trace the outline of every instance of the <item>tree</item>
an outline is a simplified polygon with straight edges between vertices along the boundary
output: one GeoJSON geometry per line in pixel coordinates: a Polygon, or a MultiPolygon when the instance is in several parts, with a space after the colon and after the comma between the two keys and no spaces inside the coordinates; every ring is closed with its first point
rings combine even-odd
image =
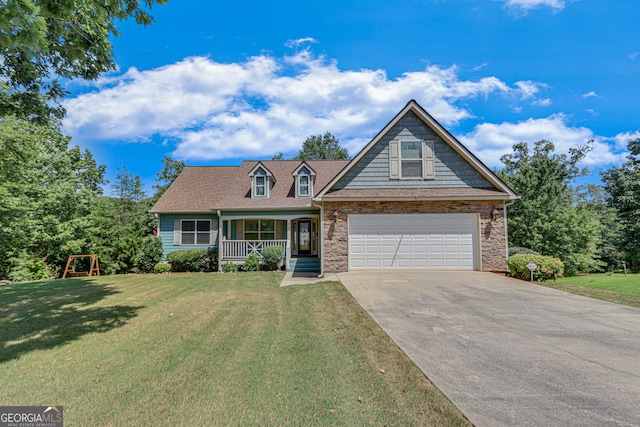
{"type": "Polygon", "coordinates": [[[621,245],[624,235],[616,209],[611,206],[607,203],[607,195],[602,186],[593,184],[580,185],[576,190],[576,195],[577,207],[587,210],[592,220],[597,221],[598,225],[599,243],[596,249],[597,257],[608,271],[621,267],[620,261],[625,258],[624,254],[621,250],[621,245]]]}
{"type": "Polygon", "coordinates": [[[156,183],[153,187],[156,191],[153,202],[154,203],[161,197],[171,184],[185,168],[185,162],[175,160],[166,154],[162,160],[163,166],[162,170],[156,174],[156,183]]]}
{"type": "Polygon", "coordinates": [[[102,73],[116,68],[113,59],[113,52],[110,37],[119,35],[115,22],[132,18],[139,24],[148,25],[153,21],[146,9],[151,9],[154,4],[165,4],[168,0],[85,0],[81,1],[61,0],[2,0],[0,4],[0,116],[12,115],[42,123],[54,118],[62,118],[65,112],[58,101],[66,94],[58,80],[79,78],[93,81],[102,73]]]}
{"type": "Polygon", "coordinates": [[[156,221],[149,212],[151,199],[147,198],[140,177],[131,173],[124,167],[117,171],[116,181],[112,186],[112,193],[114,197],[101,197],[97,202],[91,218],[93,224],[92,245],[93,251],[99,255],[102,269],[107,273],[125,273],[133,270],[139,263],[145,237],[150,235],[156,221]]]}
{"type": "Polygon", "coordinates": [[[308,137],[304,142],[302,148],[293,159],[298,160],[344,160],[349,159],[347,150],[339,146],[339,142],[337,138],[327,131],[324,135],[313,135],[308,137]]]}
{"type": "Polygon", "coordinates": [[[578,168],[578,163],[591,149],[590,143],[584,146],[570,149],[568,154],[556,154],[553,143],[544,140],[535,142],[532,153],[526,143],[519,143],[513,146],[513,153],[503,156],[501,160],[505,167],[497,174],[522,197],[509,207],[508,226],[510,245],[530,248],[544,255],[550,255],[561,259],[565,264],[565,270],[569,275],[581,271],[589,271],[597,268],[596,251],[598,240],[598,224],[587,209],[574,206],[574,193],[571,183],[578,177],[588,174],[588,170],[578,168]]]}
{"type": "Polygon", "coordinates": [[[70,254],[84,253],[89,250],[89,233],[90,223],[87,217],[91,211],[94,200],[101,192],[105,167],[98,166],[88,150],[83,153],[78,147],[68,148],[69,138],[61,135],[58,127],[54,125],[39,125],[11,117],[2,117],[0,121],[0,218],[0,276],[20,280],[40,279],[44,275],[53,274],[62,267],[70,254]]]}
{"type": "Polygon", "coordinates": [[[633,267],[640,267],[640,138],[628,141],[628,148],[630,152],[625,163],[618,168],[610,169],[601,173],[605,191],[608,195],[607,201],[608,205],[614,208],[617,212],[623,232],[621,247],[626,253],[627,260],[633,267]]]}

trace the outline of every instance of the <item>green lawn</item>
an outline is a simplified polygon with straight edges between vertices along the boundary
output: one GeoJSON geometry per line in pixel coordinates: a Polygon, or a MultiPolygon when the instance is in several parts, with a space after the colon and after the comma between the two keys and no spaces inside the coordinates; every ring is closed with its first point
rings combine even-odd
{"type": "Polygon", "coordinates": [[[603,274],[593,274],[584,276],[568,277],[557,279],[557,283],[550,282],[540,283],[542,285],[590,297],[618,303],[636,307],[640,307],[640,274],[629,274],[626,276],[621,273],[616,273],[611,275],[603,274]]]}
{"type": "Polygon", "coordinates": [[[65,425],[437,425],[469,425],[462,415],[422,374],[348,294],[340,283],[327,282],[314,285],[279,288],[282,273],[240,273],[232,274],[209,274],[108,276],[5,285],[0,288],[0,405],[64,405],[65,425]]]}

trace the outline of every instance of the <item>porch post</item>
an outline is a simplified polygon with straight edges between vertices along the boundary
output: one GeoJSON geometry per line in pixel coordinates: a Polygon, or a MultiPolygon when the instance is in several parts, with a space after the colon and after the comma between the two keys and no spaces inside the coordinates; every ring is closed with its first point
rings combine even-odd
{"type": "Polygon", "coordinates": [[[287,218],[287,235],[286,252],[285,256],[286,260],[286,268],[288,271],[291,255],[291,220],[287,218]]]}
{"type": "Polygon", "coordinates": [[[218,221],[218,272],[222,271],[222,259],[224,255],[224,249],[223,241],[224,237],[223,230],[223,221],[220,209],[217,211],[218,221]]]}

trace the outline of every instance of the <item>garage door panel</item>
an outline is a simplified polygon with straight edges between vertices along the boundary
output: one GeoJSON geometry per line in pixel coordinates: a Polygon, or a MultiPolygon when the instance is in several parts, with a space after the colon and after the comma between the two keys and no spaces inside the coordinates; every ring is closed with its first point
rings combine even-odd
{"type": "Polygon", "coordinates": [[[476,224],[477,220],[475,214],[364,214],[349,216],[349,269],[474,269],[476,224]]]}

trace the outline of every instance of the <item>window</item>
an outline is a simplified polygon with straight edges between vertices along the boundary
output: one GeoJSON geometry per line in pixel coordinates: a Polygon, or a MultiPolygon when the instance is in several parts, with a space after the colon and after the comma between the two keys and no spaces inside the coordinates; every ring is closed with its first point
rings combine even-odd
{"type": "Polygon", "coordinates": [[[300,175],[299,178],[299,195],[302,196],[309,196],[309,186],[310,188],[309,180],[309,176],[307,175],[300,175]]]}
{"type": "Polygon", "coordinates": [[[244,240],[275,240],[275,220],[261,219],[248,219],[244,221],[244,240]]]}
{"type": "Polygon", "coordinates": [[[252,198],[269,198],[270,182],[269,176],[267,173],[262,167],[258,167],[252,174],[252,198]]]}
{"type": "Polygon", "coordinates": [[[422,142],[418,141],[403,141],[401,144],[401,176],[404,178],[422,178],[422,173],[423,151],[422,142]]]}
{"type": "Polygon", "coordinates": [[[297,197],[310,197],[313,195],[312,184],[313,180],[311,175],[308,169],[303,168],[298,172],[297,179],[297,197]]]}
{"type": "Polygon", "coordinates": [[[211,220],[182,220],[181,225],[181,245],[209,245],[211,242],[211,220]]]}
{"type": "Polygon", "coordinates": [[[266,180],[264,176],[256,176],[255,179],[255,195],[259,197],[264,197],[266,194],[266,184],[265,182],[266,180]]]}
{"type": "Polygon", "coordinates": [[[434,154],[433,150],[434,142],[430,141],[411,140],[409,141],[391,141],[389,145],[389,173],[390,179],[434,179],[434,154]]]}
{"type": "Polygon", "coordinates": [[[307,161],[302,161],[298,167],[294,170],[292,174],[295,180],[295,198],[309,198],[313,197],[313,185],[314,177],[316,174],[314,170],[305,162],[307,161]]]}

